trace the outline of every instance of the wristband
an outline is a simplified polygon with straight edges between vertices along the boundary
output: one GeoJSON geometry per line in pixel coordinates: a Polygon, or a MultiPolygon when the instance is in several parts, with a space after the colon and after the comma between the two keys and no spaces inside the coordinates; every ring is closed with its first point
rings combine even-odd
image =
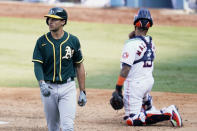
{"type": "Polygon", "coordinates": [[[119,86],[123,86],[123,84],[126,78],[121,76],[119,76],[117,82],[118,87],[119,86]]]}

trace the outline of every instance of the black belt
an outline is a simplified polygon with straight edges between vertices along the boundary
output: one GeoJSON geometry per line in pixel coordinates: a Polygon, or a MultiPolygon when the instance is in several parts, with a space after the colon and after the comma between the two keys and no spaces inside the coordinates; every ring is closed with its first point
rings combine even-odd
{"type": "Polygon", "coordinates": [[[74,81],[74,77],[69,77],[68,79],[61,81],[45,81],[47,82],[55,84],[63,84],[67,83],[71,81],[74,81]]]}

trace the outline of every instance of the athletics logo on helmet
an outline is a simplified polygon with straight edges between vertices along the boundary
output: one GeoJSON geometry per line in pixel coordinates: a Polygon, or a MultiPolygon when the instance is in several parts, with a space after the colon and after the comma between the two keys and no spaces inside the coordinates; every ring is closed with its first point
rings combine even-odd
{"type": "Polygon", "coordinates": [[[67,22],[67,16],[68,18],[67,13],[63,8],[57,7],[52,8],[50,9],[48,14],[43,17],[47,17],[46,22],[48,25],[48,18],[53,18],[63,20],[65,20],[65,25],[67,22]]]}
{"type": "Polygon", "coordinates": [[[138,11],[138,16],[137,14],[134,18],[134,25],[138,27],[147,28],[147,29],[153,25],[153,21],[150,13],[148,9],[142,8],[138,11]]]}

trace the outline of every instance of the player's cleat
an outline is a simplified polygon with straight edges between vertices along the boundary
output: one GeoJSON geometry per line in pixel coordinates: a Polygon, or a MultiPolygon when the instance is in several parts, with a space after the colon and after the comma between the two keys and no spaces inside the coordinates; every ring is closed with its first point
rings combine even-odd
{"type": "Polygon", "coordinates": [[[133,122],[131,118],[129,116],[126,121],[126,124],[129,126],[133,126],[133,122]]]}
{"type": "Polygon", "coordinates": [[[181,127],[182,125],[182,120],[177,108],[175,105],[170,105],[172,106],[168,107],[172,109],[172,115],[170,120],[172,125],[175,127],[181,127]]]}

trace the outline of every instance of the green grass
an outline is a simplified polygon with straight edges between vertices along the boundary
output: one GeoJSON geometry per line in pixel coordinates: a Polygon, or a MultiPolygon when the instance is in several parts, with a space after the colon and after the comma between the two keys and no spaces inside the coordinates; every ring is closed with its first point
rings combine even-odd
{"type": "MultiPolygon", "coordinates": [[[[185,93],[197,93],[197,51],[197,38],[196,36],[197,28],[185,27],[154,26],[149,32],[153,37],[153,39],[156,44],[157,56],[156,55],[154,74],[155,80],[155,84],[153,88],[154,91],[187,92],[185,93]]],[[[124,42],[127,38],[128,34],[134,28],[130,25],[112,24],[89,23],[83,22],[68,22],[68,24],[65,28],[65,30],[79,37],[81,44],[83,53],[85,58],[84,62],[87,74],[86,87],[89,88],[114,88],[117,77],[120,71],[120,62],[119,64],[120,55],[124,42]]],[[[1,71],[0,80],[0,87],[34,87],[38,86],[33,71],[32,54],[37,38],[48,31],[48,28],[44,20],[32,19],[12,18],[0,17],[0,38],[1,42],[0,51],[0,58],[1,62],[0,67],[1,71]]]]}

